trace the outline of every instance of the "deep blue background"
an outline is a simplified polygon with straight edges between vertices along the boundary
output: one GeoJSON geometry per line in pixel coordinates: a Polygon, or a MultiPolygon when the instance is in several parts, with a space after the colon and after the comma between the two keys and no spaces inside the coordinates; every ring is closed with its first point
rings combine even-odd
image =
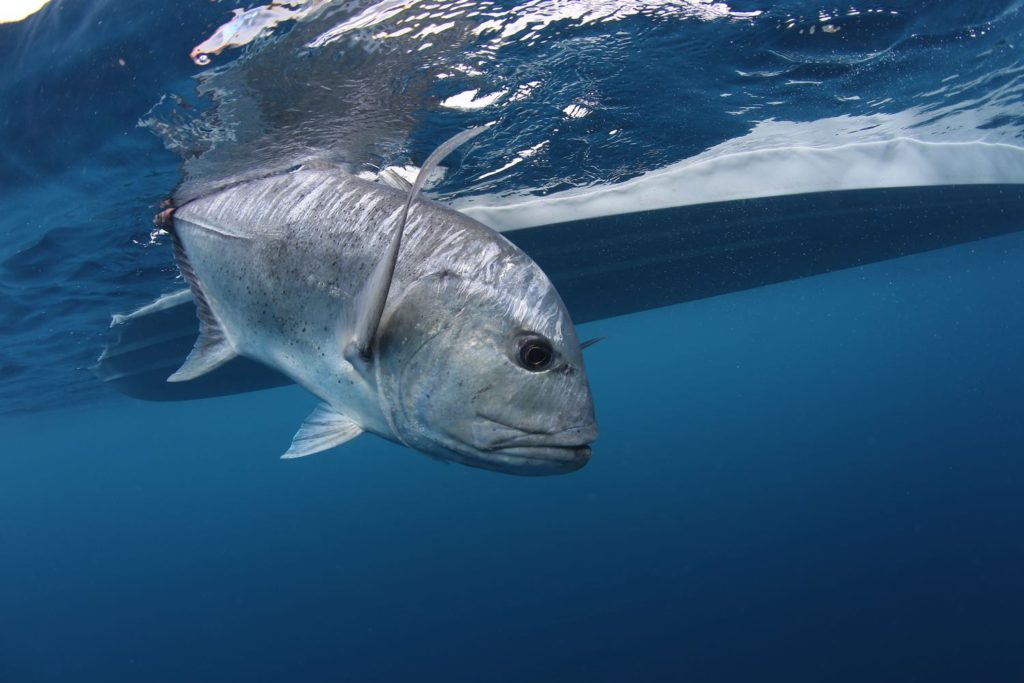
{"type": "Polygon", "coordinates": [[[293,462],[275,458],[313,402],[296,388],[180,405],[116,401],[94,408],[4,418],[0,482],[0,678],[4,681],[376,681],[752,680],[767,681],[1016,681],[1024,677],[1020,636],[1024,462],[1024,235],[1013,236],[588,325],[583,333],[608,336],[587,354],[603,432],[590,465],[574,475],[527,480],[441,464],[367,436],[336,451],[293,462]]]}

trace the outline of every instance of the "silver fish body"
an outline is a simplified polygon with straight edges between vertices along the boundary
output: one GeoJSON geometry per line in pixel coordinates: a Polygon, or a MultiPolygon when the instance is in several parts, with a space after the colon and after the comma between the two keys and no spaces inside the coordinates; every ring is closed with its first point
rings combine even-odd
{"type": "Polygon", "coordinates": [[[383,295],[383,311],[363,352],[354,354],[350,338],[374,293],[367,294],[400,221],[407,193],[334,170],[302,170],[236,185],[178,207],[172,220],[180,265],[196,296],[204,330],[189,361],[171,380],[195,377],[240,354],[278,369],[324,401],[298,432],[288,455],[303,455],[337,445],[366,430],[442,459],[517,474],[547,474],[575,470],[587,462],[596,431],[592,401],[576,332],[561,299],[539,266],[498,233],[457,212],[423,200],[413,206],[383,295]]]}

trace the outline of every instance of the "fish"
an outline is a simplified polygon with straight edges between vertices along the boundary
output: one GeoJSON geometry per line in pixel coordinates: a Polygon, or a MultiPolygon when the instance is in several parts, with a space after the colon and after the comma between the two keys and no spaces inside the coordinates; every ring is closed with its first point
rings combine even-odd
{"type": "Polygon", "coordinates": [[[334,168],[310,167],[238,183],[162,212],[159,223],[171,234],[176,263],[194,298],[200,331],[191,353],[168,382],[190,381],[242,356],[276,369],[321,401],[297,431],[283,458],[301,457],[336,447],[367,432],[441,460],[515,475],[547,475],[577,471],[589,461],[597,432],[593,400],[576,329],[557,291],[537,263],[502,235],[463,214],[418,196],[423,183],[446,155],[483,131],[483,127],[463,131],[439,147],[423,165],[412,187],[370,181],[334,168]]]}
{"type": "Polygon", "coordinates": [[[242,47],[262,36],[268,35],[280,24],[290,21],[300,20],[321,9],[330,0],[292,0],[282,3],[274,2],[244,10],[240,8],[233,10],[232,19],[218,27],[212,35],[194,47],[189,56],[196,65],[205,66],[211,63],[211,57],[230,47],[242,47]]]}

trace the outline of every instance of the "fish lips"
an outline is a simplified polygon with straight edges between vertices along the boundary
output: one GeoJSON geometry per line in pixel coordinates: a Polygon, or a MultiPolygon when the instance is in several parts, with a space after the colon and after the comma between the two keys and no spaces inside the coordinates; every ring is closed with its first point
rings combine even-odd
{"type": "Polygon", "coordinates": [[[568,473],[580,469],[589,462],[592,452],[590,445],[574,446],[524,446],[504,448],[485,452],[485,468],[508,473],[529,476],[538,476],[568,473]]]}
{"type": "Polygon", "coordinates": [[[472,465],[506,473],[530,476],[537,476],[566,473],[580,469],[589,462],[592,452],[590,444],[598,437],[594,425],[578,426],[552,432],[532,432],[521,430],[482,415],[473,426],[473,434],[476,446],[472,465]]]}

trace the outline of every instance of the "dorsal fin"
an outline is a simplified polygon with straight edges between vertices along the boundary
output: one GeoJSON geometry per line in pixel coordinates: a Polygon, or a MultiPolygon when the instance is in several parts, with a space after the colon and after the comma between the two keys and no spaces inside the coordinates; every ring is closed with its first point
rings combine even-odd
{"type": "Polygon", "coordinates": [[[385,305],[393,277],[404,230],[410,209],[426,179],[437,165],[453,150],[483,132],[486,128],[481,126],[461,132],[444,143],[433,152],[421,168],[409,193],[387,252],[380,259],[360,292],[355,298],[343,332],[343,349],[350,363],[360,359],[364,361],[370,358],[372,345],[385,305]]]}
{"type": "Polygon", "coordinates": [[[166,380],[170,382],[179,382],[194,379],[215,369],[238,355],[225,335],[221,326],[209,304],[198,277],[194,271],[179,237],[175,232],[171,231],[175,260],[192,293],[199,321],[199,335],[191,352],[181,367],[166,380]]]}
{"type": "Polygon", "coordinates": [[[378,174],[377,181],[381,183],[403,192],[411,192],[413,184],[400,175],[396,169],[392,167],[387,167],[378,174]]]}

